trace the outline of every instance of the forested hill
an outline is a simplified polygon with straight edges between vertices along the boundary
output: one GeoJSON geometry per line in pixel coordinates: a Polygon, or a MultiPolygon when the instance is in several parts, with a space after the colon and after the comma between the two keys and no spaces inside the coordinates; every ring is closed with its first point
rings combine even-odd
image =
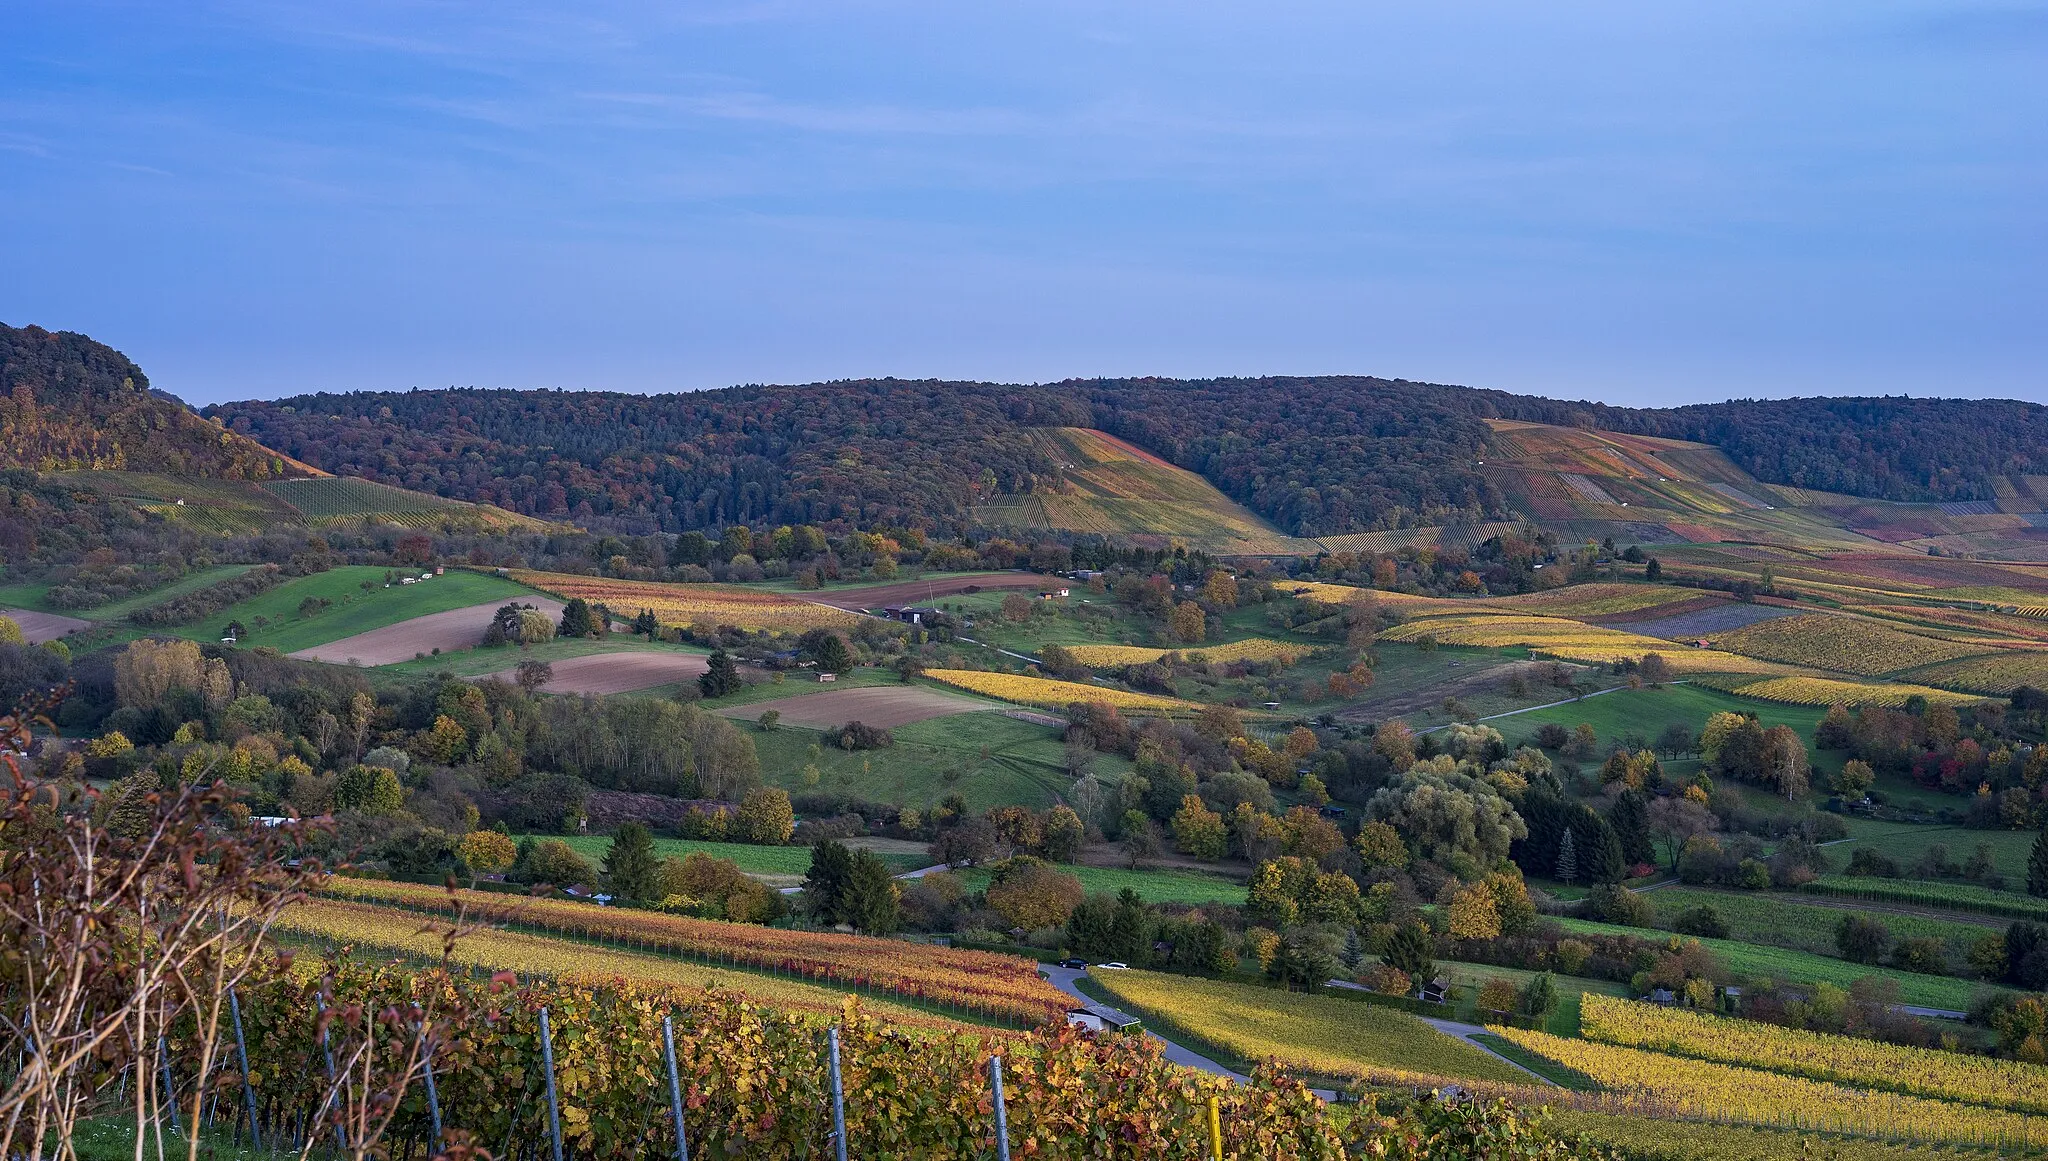
{"type": "Polygon", "coordinates": [[[0,466],[55,470],[89,468],[158,472],[232,480],[260,480],[305,473],[251,439],[226,432],[173,399],[151,392],[144,372],[119,351],[79,334],[0,324],[0,466]]]}
{"type": "Polygon", "coordinates": [[[1033,386],[927,381],[869,380],[650,396],[587,392],[466,390],[316,395],[211,409],[231,427],[317,467],[534,515],[674,531],[738,523],[831,521],[965,524],[968,509],[991,496],[1058,488],[1061,468],[1017,433],[1035,426],[1099,427],[1194,472],[1290,534],[1312,536],[1507,517],[1504,499],[1473,467],[1489,448],[1488,416],[1583,426],[1711,442],[1766,481],[1899,500],[1990,499],[1999,474],[2048,474],[2048,409],[2014,402],[1905,399],[1738,401],[1654,411],[1557,401],[1469,388],[1359,377],[1085,380],[1033,386]]]}
{"type": "Polygon", "coordinates": [[[1737,465],[1766,482],[1900,501],[1994,500],[1994,479],[2003,476],[2048,474],[2048,407],[2016,401],[1893,397],[1738,400],[1665,409],[1632,409],[1484,392],[1502,417],[1696,441],[1719,446],[1737,465]]]}
{"type": "Polygon", "coordinates": [[[1102,428],[1193,471],[1291,534],[1320,535],[1506,516],[1502,497],[1473,468],[1490,435],[1460,389],[1367,378],[1196,380],[1099,380],[1021,387],[977,383],[883,380],[725,390],[666,396],[467,390],[308,396],[215,409],[230,427],[327,470],[544,516],[676,530],[758,522],[965,523],[970,507],[991,497],[1059,487],[1062,470],[1020,433],[1031,426],[1102,428]]]}

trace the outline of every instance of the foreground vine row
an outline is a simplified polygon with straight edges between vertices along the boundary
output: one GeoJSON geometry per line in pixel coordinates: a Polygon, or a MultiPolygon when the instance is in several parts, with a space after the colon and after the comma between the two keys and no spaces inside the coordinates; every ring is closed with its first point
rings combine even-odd
{"type": "Polygon", "coordinates": [[[372,880],[334,879],[326,891],[343,899],[400,906],[427,913],[448,915],[459,905],[471,919],[495,923],[511,923],[621,943],[649,950],[799,976],[816,982],[854,985],[1024,1023],[1061,1020],[1071,1000],[1038,976],[1035,962],[1016,957],[835,933],[795,931],[642,911],[599,907],[588,903],[515,896],[372,880]]]}

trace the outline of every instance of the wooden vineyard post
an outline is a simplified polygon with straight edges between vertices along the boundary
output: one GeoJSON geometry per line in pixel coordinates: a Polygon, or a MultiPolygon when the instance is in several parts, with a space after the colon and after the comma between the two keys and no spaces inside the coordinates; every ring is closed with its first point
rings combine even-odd
{"type": "Polygon", "coordinates": [[[1220,1113],[1219,1098],[1212,1094],[1207,1100],[1207,1123],[1212,1161],[1223,1161],[1223,1149],[1220,1122],[1220,1113]]]}

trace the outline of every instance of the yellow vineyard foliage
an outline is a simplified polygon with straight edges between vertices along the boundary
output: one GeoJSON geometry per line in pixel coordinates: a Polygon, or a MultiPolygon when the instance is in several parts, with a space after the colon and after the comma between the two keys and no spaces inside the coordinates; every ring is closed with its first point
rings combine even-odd
{"type": "Polygon", "coordinates": [[[1840,672],[1871,676],[1959,659],[1983,651],[1982,646],[1971,646],[1897,630],[1860,617],[1817,614],[1768,619],[1715,637],[1716,647],[1757,657],[1840,672]]]}
{"type": "Polygon", "coordinates": [[[1198,704],[1175,698],[1130,692],[1059,680],[981,671],[936,669],[925,671],[924,677],[973,692],[1021,704],[1062,710],[1075,702],[1105,703],[1122,710],[1167,715],[1198,713],[1203,707],[1198,704]]]}
{"type": "Polygon", "coordinates": [[[1221,981],[1137,971],[1117,971],[1090,977],[1121,1006],[1143,1014],[1150,1025],[1173,1027],[1198,1042],[1214,1045],[1247,1060],[1273,1059],[1292,1071],[1332,1078],[1384,1077],[1389,1068],[1405,1074],[1411,1082],[1433,1086],[1448,1083],[1445,1078],[1485,1080],[1512,1084],[1528,1081],[1528,1076],[1515,1067],[1442,1034],[1408,1013],[1336,997],[1280,992],[1221,981]]]}
{"type": "Polygon", "coordinates": [[[1922,683],[1950,686],[2004,696],[2020,685],[2048,686],[2048,651],[2029,650],[2005,652],[1969,658],[1915,672],[1912,676],[1922,683]]]}
{"type": "Polygon", "coordinates": [[[641,610],[650,608],[664,626],[727,625],[750,630],[801,631],[817,627],[837,627],[855,624],[856,614],[768,591],[706,585],[648,582],[512,569],[508,575],[519,583],[565,598],[580,598],[604,605],[617,617],[629,620],[641,610]]]}
{"type": "Polygon", "coordinates": [[[1081,645],[1065,647],[1068,654],[1083,665],[1099,668],[1147,663],[1156,660],[1169,652],[1177,652],[1190,660],[1221,664],[1244,661],[1261,663],[1275,661],[1291,664],[1314,651],[1311,646],[1259,638],[1250,638],[1232,643],[1170,650],[1165,648],[1118,645],[1081,645]]]}
{"type": "Polygon", "coordinates": [[[1895,707],[1903,705],[1913,696],[1923,697],[1931,704],[1963,705],[1973,703],[1984,699],[1919,685],[1859,683],[1808,677],[1780,677],[1733,687],[1730,691],[1742,696],[1791,704],[1827,706],[1838,703],[1850,706],[1872,706],[1895,707]]]}
{"type": "Polygon", "coordinates": [[[1714,1120],[1945,1143],[2048,1147],[2048,1118],[1885,1091],[1868,1090],[1771,1072],[1498,1026],[1490,1030],[1524,1049],[1582,1073],[1610,1090],[1609,1097],[1651,1114],[1676,1119],[1714,1120]]]}
{"type": "Polygon", "coordinates": [[[2020,1111],[2048,1113],[2048,1066],[1785,1028],[1588,993],[1582,1008],[1582,1030],[1588,1039],[1731,1064],[1744,1065],[1816,1079],[2020,1111]]]}
{"type": "Polygon", "coordinates": [[[1654,651],[1665,658],[1674,672],[1775,674],[1786,672],[1783,666],[1722,651],[1692,648],[1661,639],[1586,624],[1564,618],[1505,614],[1469,614],[1413,620],[1380,634],[1385,641],[1416,641],[1428,636],[1443,644],[1489,647],[1526,646],[1536,653],[1561,659],[1593,663],[1640,659],[1654,651]]]}

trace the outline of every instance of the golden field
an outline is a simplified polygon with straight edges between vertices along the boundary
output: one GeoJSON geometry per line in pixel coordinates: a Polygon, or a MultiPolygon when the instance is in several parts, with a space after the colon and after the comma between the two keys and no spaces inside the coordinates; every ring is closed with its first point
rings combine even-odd
{"type": "Polygon", "coordinates": [[[1312,646],[1255,638],[1225,644],[1193,646],[1173,649],[1158,647],[1115,645],[1082,645],[1065,647],[1066,652],[1081,664],[1096,668],[1150,663],[1172,651],[1190,660],[1218,664],[1245,661],[1261,663],[1277,661],[1289,665],[1313,652],[1312,646]]]}
{"type": "Polygon", "coordinates": [[[630,620],[642,609],[652,609],[663,626],[733,626],[741,629],[798,632],[819,627],[842,627],[855,623],[857,614],[767,591],[710,585],[660,583],[510,569],[509,576],[517,582],[554,595],[604,604],[616,618],[630,620]]]}
{"type": "Polygon", "coordinates": [[[923,677],[972,692],[1020,704],[1063,710],[1076,702],[1100,702],[1125,710],[1163,715],[1194,714],[1204,708],[1199,704],[1175,698],[1131,692],[1059,680],[985,671],[936,669],[924,671],[923,677]]]}

